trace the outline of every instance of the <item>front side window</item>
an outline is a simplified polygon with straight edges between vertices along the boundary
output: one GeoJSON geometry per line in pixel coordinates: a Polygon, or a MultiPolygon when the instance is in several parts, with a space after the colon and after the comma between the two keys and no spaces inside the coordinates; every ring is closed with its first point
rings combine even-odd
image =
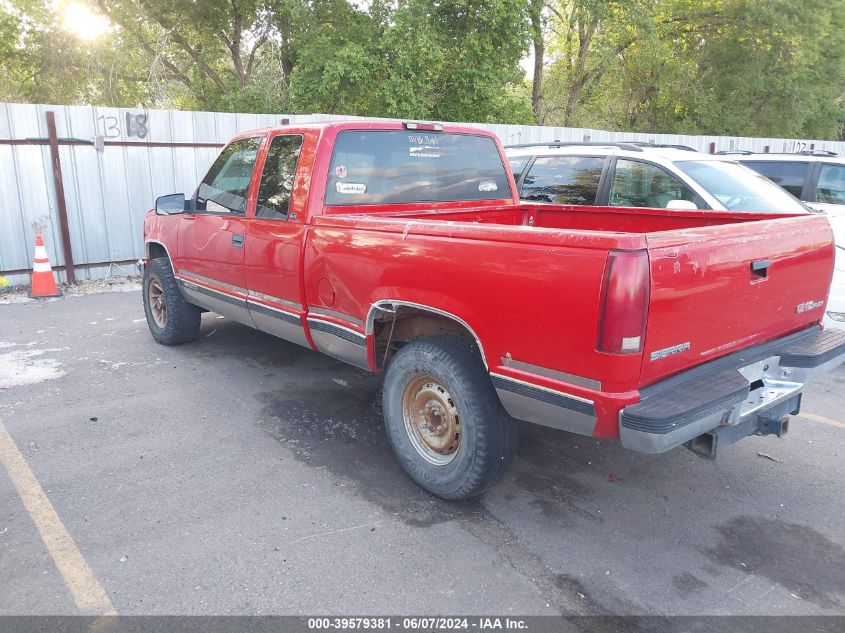
{"type": "Polygon", "coordinates": [[[484,136],[413,130],[392,131],[349,130],[338,133],[328,174],[326,193],[326,205],[368,205],[372,204],[488,200],[511,198],[512,194],[507,174],[496,144],[492,138],[484,136]]]}
{"type": "Polygon", "coordinates": [[[285,135],[273,137],[263,169],[259,189],[256,210],[256,217],[285,220],[288,216],[291,193],[294,185],[294,178],[297,164],[303,140],[300,135],[285,135]]]}
{"type": "Polygon", "coordinates": [[[196,210],[217,213],[245,213],[248,191],[261,139],[260,137],[235,140],[224,148],[212,165],[199,187],[197,194],[196,210]]]}
{"type": "Polygon", "coordinates": [[[741,161],[741,163],[761,174],[788,191],[793,195],[799,198],[802,194],[806,177],[809,167],[809,162],[773,161],[741,161]]]}
{"type": "Polygon", "coordinates": [[[666,208],[669,202],[675,200],[681,200],[696,202],[696,197],[694,192],[678,178],[656,165],[632,160],[618,159],[610,191],[610,206],[626,207],[666,208]]]}
{"type": "Polygon", "coordinates": [[[845,166],[832,164],[821,164],[819,179],[816,195],[816,201],[820,203],[837,204],[845,204],[845,166]]]}
{"type": "Polygon", "coordinates": [[[567,156],[537,157],[526,176],[521,191],[521,199],[526,200],[571,205],[594,206],[605,161],[602,157],[567,156]]]}
{"type": "Polygon", "coordinates": [[[732,161],[704,160],[706,161],[678,161],[676,166],[723,205],[726,210],[739,212],[808,213],[807,208],[789,193],[765,177],[744,166],[732,161]]]}

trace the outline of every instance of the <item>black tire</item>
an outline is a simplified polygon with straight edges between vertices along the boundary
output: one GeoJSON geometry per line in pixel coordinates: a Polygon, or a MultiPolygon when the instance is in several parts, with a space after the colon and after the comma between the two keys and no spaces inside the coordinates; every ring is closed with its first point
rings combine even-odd
{"type": "MultiPolygon", "coordinates": [[[[383,394],[383,409],[386,429],[398,461],[410,477],[422,487],[438,497],[449,500],[467,499],[480,494],[498,481],[510,466],[515,455],[517,443],[517,425],[504,410],[477,351],[456,336],[433,336],[418,338],[402,347],[391,361],[385,378],[383,394]],[[425,436],[439,443],[443,440],[424,430],[432,419],[436,430],[455,429],[460,437],[457,447],[445,447],[453,453],[443,455],[429,446],[425,436]],[[446,413],[437,397],[437,391],[441,391],[454,414],[446,413]],[[421,394],[409,407],[405,402],[415,394],[421,394]],[[459,420],[444,427],[446,418],[459,420]],[[432,401],[434,409],[433,419],[429,408],[432,401]],[[413,421],[423,419],[422,426],[413,421]],[[430,401],[426,393],[435,395],[430,401]]],[[[439,433],[450,437],[452,433],[439,433]]]]}
{"type": "MultiPolygon", "coordinates": [[[[201,319],[201,309],[187,302],[182,295],[167,257],[160,257],[149,261],[144,271],[143,282],[143,300],[146,319],[151,333],[156,341],[165,345],[176,345],[193,341],[198,337],[201,319]],[[154,316],[151,304],[150,291],[151,285],[160,290],[165,309],[163,318],[154,316]],[[157,318],[162,322],[157,324],[157,318]]],[[[160,316],[160,309],[156,311],[160,316]]]]}

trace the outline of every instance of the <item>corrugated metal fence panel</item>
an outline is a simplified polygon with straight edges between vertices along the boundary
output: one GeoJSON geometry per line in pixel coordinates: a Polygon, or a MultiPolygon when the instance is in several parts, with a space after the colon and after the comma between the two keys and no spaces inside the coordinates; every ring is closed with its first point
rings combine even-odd
{"type": "MultiPolygon", "coordinates": [[[[216,147],[191,147],[193,143],[222,144],[238,132],[280,124],[285,117],[291,124],[362,118],[320,114],[302,115],[195,112],[75,106],[55,106],[20,104],[0,104],[0,139],[47,139],[46,112],[55,111],[58,137],[77,139],[87,144],[60,145],[63,180],[74,259],[77,264],[93,264],[137,259],[142,256],[141,229],[143,217],[157,196],[179,191],[191,194],[220,149],[216,147]],[[98,135],[118,144],[106,145],[100,152],[92,144],[98,135]],[[172,147],[149,147],[149,142],[190,144],[172,147]]],[[[64,264],[49,148],[45,145],[0,145],[0,272],[30,268],[36,224],[43,227],[52,264],[64,264]]],[[[610,132],[594,129],[467,123],[471,126],[495,131],[504,144],[558,141],[615,141],[634,140],[687,145],[706,153],[714,143],[717,150],[746,149],[755,151],[790,152],[813,146],[845,154],[844,142],[771,138],[722,137],[610,132]]],[[[78,278],[103,277],[108,266],[79,271],[78,278]]]]}
{"type": "MultiPolygon", "coordinates": [[[[19,190],[16,163],[16,147],[3,145],[0,150],[0,270],[8,270],[14,268],[14,264],[26,258],[26,237],[23,226],[22,219],[21,199],[19,190]]],[[[12,125],[8,115],[8,109],[4,107],[0,113],[0,134],[4,138],[10,138],[12,125]]]]}

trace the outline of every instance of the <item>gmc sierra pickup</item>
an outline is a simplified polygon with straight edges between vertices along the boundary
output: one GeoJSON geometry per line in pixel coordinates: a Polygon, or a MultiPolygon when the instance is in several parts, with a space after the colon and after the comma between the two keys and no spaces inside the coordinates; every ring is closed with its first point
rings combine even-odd
{"type": "Polygon", "coordinates": [[[211,311],[384,376],[383,407],[387,432],[401,466],[420,486],[445,499],[476,496],[500,478],[515,455],[517,436],[515,418],[599,438],[619,438],[627,449],[656,454],[683,445],[706,457],[748,435],[784,434],[808,378],[845,360],[845,334],[820,328],[835,254],[831,230],[824,216],[536,205],[520,201],[497,137],[473,128],[409,122],[353,122],[279,127],[240,134],[223,149],[190,200],[181,194],[161,197],[144,219],[145,261],[143,299],[149,329],[158,343],[173,345],[197,339],[202,311],[211,311]]]}

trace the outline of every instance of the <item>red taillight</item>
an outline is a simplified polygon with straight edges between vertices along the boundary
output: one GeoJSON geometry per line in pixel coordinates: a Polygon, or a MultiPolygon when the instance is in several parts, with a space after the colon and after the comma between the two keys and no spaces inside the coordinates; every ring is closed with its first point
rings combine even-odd
{"type": "Polygon", "coordinates": [[[597,351],[619,354],[629,354],[641,352],[643,347],[649,295],[649,266],[647,251],[610,251],[606,264],[601,294],[597,340],[597,351]]]}

